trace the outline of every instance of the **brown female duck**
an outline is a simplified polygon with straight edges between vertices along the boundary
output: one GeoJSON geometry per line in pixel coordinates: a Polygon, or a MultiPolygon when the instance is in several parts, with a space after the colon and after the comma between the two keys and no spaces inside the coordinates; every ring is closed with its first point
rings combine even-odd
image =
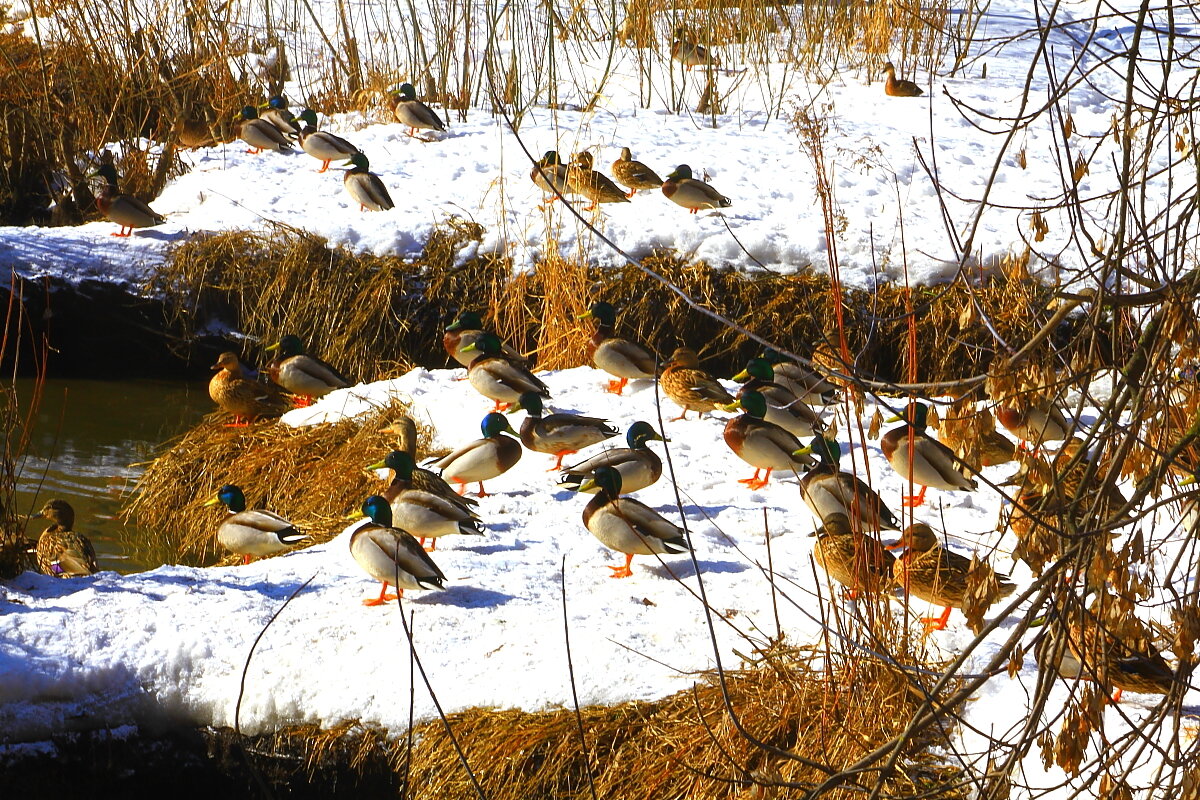
{"type": "Polygon", "coordinates": [[[660,377],[659,384],[664,394],[682,408],[682,413],[671,421],[685,419],[687,411],[692,410],[702,414],[734,402],[734,398],[719,382],[700,367],[699,358],[695,351],[686,347],[679,347],[673,352],[660,377]]]}
{"type": "Polygon", "coordinates": [[[31,515],[30,519],[48,519],[51,523],[38,538],[35,553],[39,570],[44,574],[60,578],[79,577],[94,574],[98,571],[94,547],[87,537],[73,530],[75,513],[70,503],[60,499],[50,499],[37,514],[31,515]]]}

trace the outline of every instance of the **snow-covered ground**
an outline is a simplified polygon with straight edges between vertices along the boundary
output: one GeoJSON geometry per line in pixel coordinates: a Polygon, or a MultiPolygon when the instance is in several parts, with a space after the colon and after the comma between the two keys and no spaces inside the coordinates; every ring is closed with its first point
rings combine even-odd
{"type": "MultiPolygon", "coordinates": [[[[664,247],[715,264],[784,272],[829,269],[825,218],[817,195],[813,164],[787,119],[765,113],[767,97],[787,96],[783,108],[804,109],[825,128],[823,147],[830,180],[841,281],[867,287],[882,279],[928,283],[948,280],[965,263],[973,273],[1030,244],[1036,252],[1030,268],[1048,280],[1069,280],[1091,253],[1073,243],[1081,224],[1102,245],[1112,207],[1105,194],[1119,188],[1120,149],[1112,131],[1115,98],[1124,97],[1125,60],[1110,55],[1130,46],[1129,19],[1090,3],[1057,5],[1056,26],[1046,32],[1049,64],[1039,61],[1040,8],[1030,2],[996,0],[981,17],[972,62],[954,76],[911,74],[927,91],[921,98],[885,97],[879,70],[884,58],[872,56],[818,84],[780,65],[755,65],[717,80],[730,113],[716,117],[668,113],[661,104],[669,93],[661,70],[650,84],[656,104],[644,109],[637,100],[646,89],[635,49],[619,46],[599,105],[589,113],[533,107],[514,132],[504,118],[476,109],[430,144],[410,139],[382,108],[323,120],[322,125],[356,143],[388,186],[398,206],[390,212],[362,213],[340,185],[341,171],[316,174],[317,161],[302,153],[249,155],[241,142],[185,154],[191,170],[170,183],[152,205],[168,222],[115,241],[108,221],[57,229],[0,229],[0,262],[16,266],[22,275],[95,276],[138,282],[173,245],[199,232],[261,227],[272,219],[325,236],[333,244],[381,254],[416,255],[433,226],[449,215],[467,216],[484,225],[485,239],[461,253],[506,252],[519,270],[531,267],[554,242],[565,255],[604,264],[619,264],[622,258],[596,238],[591,228],[559,207],[539,210],[541,195],[529,181],[530,158],[552,148],[566,155],[589,147],[603,172],[624,146],[663,175],[684,162],[734,201],[730,209],[691,216],[654,190],[582,217],[634,258],[664,247]],[[1071,89],[1059,103],[1047,108],[1048,67],[1071,89]],[[1033,242],[1032,212],[1041,211],[1049,233],[1033,242]],[[1081,154],[1089,168],[1076,185],[1070,174],[1081,154]],[[1083,210],[1079,214],[1059,201],[1077,191],[1083,210]],[[1014,138],[1006,120],[1028,114],[1014,138]],[[1062,129],[1069,114],[1073,133],[1065,142],[1062,129]],[[1104,12],[1094,28],[1085,18],[1104,12]]],[[[1146,192],[1148,218],[1194,188],[1195,174],[1179,169],[1160,175],[1146,192]]],[[[594,60],[575,65],[558,95],[572,97],[608,66],[606,47],[594,60]]],[[[1148,173],[1189,157],[1160,131],[1148,159],[1148,173]]],[[[310,79],[326,67],[323,57],[295,54],[292,69],[310,79]]],[[[676,66],[693,107],[703,87],[702,69],[686,73],[676,66]]],[[[1172,90],[1192,92],[1179,55],[1172,90]]],[[[739,64],[736,47],[717,48],[726,65],[739,64]]],[[[1183,14],[1172,20],[1180,34],[1196,21],[1183,14]]],[[[1142,52],[1152,51],[1163,41],[1147,32],[1142,52]]],[[[1134,148],[1147,147],[1147,132],[1138,130],[1134,148]]],[[[336,4],[323,1],[318,9],[329,14],[336,4]]],[[[1137,79],[1143,90],[1152,70],[1137,79]]]]}
{"type": "MultiPolygon", "coordinates": [[[[480,508],[487,536],[442,538],[433,557],[448,577],[446,592],[408,592],[402,608],[413,616],[415,647],[447,712],[475,706],[541,709],[570,703],[562,625],[564,588],[579,694],[585,704],[661,696],[683,688],[715,663],[697,589],[701,578],[714,611],[722,658],[727,667],[777,633],[775,617],[790,642],[814,641],[821,628],[816,591],[830,592],[810,558],[814,520],[800,499],[795,477],[775,475],[765,490],[752,491],[736,481],[752,472],[722,442],[723,413],[665,424],[670,455],[684,508],[681,520],[670,476],[637,494],[642,501],[691,530],[700,576],[687,556],[635,557],[632,578],[613,580],[604,565],[620,564],[580,523],[586,499],[557,488],[552,457],[527,451],[514,469],[489,483],[480,508]],[[772,596],[763,511],[778,583],[796,604],[772,596]]],[[[60,730],[175,721],[190,724],[233,725],[242,672],[255,638],[289,596],[308,583],[267,631],[249,663],[239,721],[243,731],[262,731],[290,723],[334,724],[352,718],[399,733],[408,723],[409,654],[399,608],[362,606],[380,588],[350,558],[347,542],[352,525],[332,542],[244,566],[202,569],[169,566],[138,574],[62,581],[29,573],[0,587],[0,740],[35,740],[60,730]]],[[[415,416],[436,430],[435,447],[453,447],[478,436],[478,422],[491,405],[459,378],[462,370],[415,370],[398,379],[336,392],[309,409],[290,411],[284,423],[305,424],[379,408],[391,395],[411,400],[415,416]]],[[[930,491],[928,504],[916,511],[964,554],[978,548],[1025,587],[1030,572],[1008,556],[1015,540],[995,533],[1001,503],[998,493],[983,487],[974,493],[930,491]]],[[[637,419],[658,423],[653,383],[637,382],[620,398],[601,392],[606,374],[583,367],[545,375],[556,410],[599,414],[623,429],[637,419]]],[[[1037,669],[1031,655],[1014,681],[1003,674],[990,680],[967,709],[967,722],[985,734],[1000,735],[1024,720],[1037,669]]],[[[872,441],[853,455],[858,475],[867,475],[896,512],[905,487],[872,441]]],[[[1146,714],[1156,698],[1135,695],[1106,711],[1110,734],[1146,714]]],[[[930,637],[935,649],[951,655],[973,638],[957,610],[948,629],[930,637]]],[[[1167,522],[1144,529],[1149,546],[1168,561],[1175,546],[1167,522]]],[[[1043,773],[1037,755],[1027,758],[1021,782],[1052,785],[1063,776],[1043,773]]],[[[1012,626],[1011,618],[982,646],[972,664],[983,664],[1012,626]]],[[[988,744],[967,730],[961,745],[972,757],[986,759],[988,744]]],[[[435,714],[428,692],[417,689],[414,718],[424,720],[435,714]]],[[[1071,687],[1059,682],[1048,708],[1061,708],[1071,687]]],[[[984,471],[993,482],[1012,474],[1013,464],[984,471]]],[[[917,601],[909,612],[911,620],[935,610],[917,601]]],[[[677,415],[674,404],[662,401],[663,419],[677,415]]],[[[838,411],[838,430],[856,431],[838,411]]],[[[1184,706],[1194,710],[1200,697],[1190,692],[1184,706]]]]}

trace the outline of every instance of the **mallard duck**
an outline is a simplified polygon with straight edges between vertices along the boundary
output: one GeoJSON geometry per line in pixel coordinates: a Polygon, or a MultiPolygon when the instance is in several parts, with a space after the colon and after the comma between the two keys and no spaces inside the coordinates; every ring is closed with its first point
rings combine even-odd
{"type": "Polygon", "coordinates": [[[568,167],[561,163],[560,157],[556,151],[551,150],[546,152],[534,165],[530,173],[530,177],[534,184],[546,194],[542,202],[552,202],[567,194],[572,192],[568,179],[568,167]]]}
{"type": "Polygon", "coordinates": [[[355,201],[360,204],[360,212],[369,208],[374,211],[390,210],[394,207],[394,203],[385,185],[379,176],[369,170],[369,160],[363,153],[354,153],[346,163],[352,167],[345,171],[343,180],[345,189],[355,201]]]}
{"type": "Polygon", "coordinates": [[[466,352],[479,352],[468,368],[468,380],[479,393],[495,402],[495,410],[500,410],[515,402],[525,393],[532,392],[549,399],[550,394],[546,385],[525,367],[505,357],[498,336],[486,332],[472,343],[462,348],[466,352]]]}
{"type": "Polygon", "coordinates": [[[721,194],[707,183],[693,178],[690,166],[685,164],[679,166],[669,174],[661,187],[663,195],[676,204],[688,209],[693,215],[702,209],[711,209],[728,207],[732,205],[731,199],[721,194]]]}
{"type": "Polygon", "coordinates": [[[717,380],[701,369],[698,356],[694,350],[686,347],[677,347],[658,380],[662,391],[682,409],[682,413],[671,421],[685,419],[688,409],[702,414],[732,403],[734,399],[717,380]]]}
{"type": "MultiPolygon", "coordinates": [[[[461,505],[464,509],[471,511],[479,505],[478,500],[460,495],[438,474],[418,466],[414,466],[410,480],[413,487],[439,496],[461,505]]],[[[397,449],[405,453],[415,465],[417,455],[417,428],[412,419],[407,416],[402,416],[386,427],[381,429],[381,433],[391,433],[397,436],[397,449]]]]}
{"type": "Polygon", "coordinates": [[[582,516],[584,526],[604,545],[626,555],[625,565],[618,567],[611,567],[613,578],[630,577],[632,573],[630,566],[634,555],[649,555],[687,552],[691,549],[684,536],[684,531],[642,503],[632,498],[621,497],[622,481],[621,474],[616,468],[601,466],[595,470],[592,478],[584,482],[580,491],[596,490],[597,494],[585,507],[582,516]]]}
{"type": "Polygon", "coordinates": [[[409,128],[408,133],[409,137],[415,137],[417,129],[431,130],[437,132],[445,131],[445,125],[439,116],[428,106],[417,99],[415,87],[408,83],[404,83],[395,91],[391,93],[390,105],[393,115],[397,121],[409,128]]]}
{"type": "Polygon", "coordinates": [[[616,312],[612,305],[603,301],[596,301],[579,318],[594,318],[597,322],[597,327],[588,344],[590,358],[596,367],[615,376],[618,380],[608,382],[607,392],[621,394],[630,379],[654,378],[656,371],[656,358],[642,346],[628,339],[615,337],[616,312]]]}
{"type": "MultiPolygon", "coordinates": [[[[464,310],[458,316],[445,330],[443,338],[443,346],[449,356],[467,368],[479,355],[478,348],[466,352],[466,347],[477,343],[478,339],[485,334],[481,317],[478,313],[470,310],[464,310]]],[[[501,347],[501,354],[510,360],[525,366],[529,366],[530,360],[503,341],[501,347]]]]}
{"type": "Polygon", "coordinates": [[[373,495],[364,500],[362,512],[370,521],[360,526],[351,534],[349,547],[352,557],[371,577],[383,583],[378,597],[368,597],[361,602],[367,606],[377,606],[396,599],[407,589],[444,589],[445,576],[414,537],[408,532],[392,527],[391,506],[383,496],[373,495]],[[398,591],[394,596],[387,593],[388,585],[395,585],[398,591]]]}
{"type": "Polygon", "coordinates": [[[423,547],[426,539],[434,540],[430,549],[436,549],[436,538],[454,533],[481,537],[483,533],[478,524],[478,515],[458,501],[462,498],[448,499],[438,494],[417,488],[414,479],[416,468],[413,458],[407,453],[397,450],[391,452],[380,462],[370,465],[368,469],[387,468],[393,470],[393,478],[381,495],[390,503],[394,525],[420,538],[420,543],[423,547]]]}
{"type": "Polygon", "coordinates": [[[266,371],[272,381],[298,397],[297,407],[311,406],[312,399],[322,397],[336,390],[351,386],[352,382],[322,360],[306,353],[303,343],[297,336],[289,334],[282,337],[276,344],[269,346],[266,350],[279,350],[278,356],[268,364],[266,371]]]}
{"type": "Polygon", "coordinates": [[[521,443],[516,439],[504,435],[505,432],[516,433],[503,415],[494,411],[485,416],[481,425],[483,437],[473,441],[432,463],[443,472],[441,476],[460,486],[460,495],[468,482],[479,482],[478,497],[488,496],[482,483],[506,472],[520,460],[522,453],[521,443]]]}
{"type": "Polygon", "coordinates": [[[230,552],[242,556],[243,564],[249,564],[253,556],[265,556],[284,551],[291,545],[308,538],[307,534],[301,532],[290,522],[276,513],[262,509],[247,510],[243,491],[236,485],[229,484],[220,488],[216,495],[205,502],[205,506],[225,505],[230,513],[221,523],[217,531],[217,541],[230,552]]]}
{"type": "Polygon", "coordinates": [[[156,212],[144,202],[133,196],[119,192],[118,177],[112,153],[106,150],[101,154],[101,162],[95,174],[104,177],[105,184],[95,198],[98,210],[108,219],[120,225],[120,230],[109,235],[120,237],[130,237],[134,228],[152,227],[167,221],[164,216],[156,212]]]}
{"type": "Polygon", "coordinates": [[[1145,623],[1124,610],[1121,602],[1105,593],[1097,596],[1088,608],[1077,608],[1071,619],[1067,641],[1071,653],[1079,662],[1081,676],[1117,690],[1111,698],[1114,703],[1119,702],[1124,691],[1151,694],[1165,694],[1171,691],[1175,681],[1175,673],[1153,644],[1145,623]]]}
{"type": "Polygon", "coordinates": [[[652,169],[643,163],[632,159],[630,147],[622,147],[620,157],[612,163],[612,173],[617,182],[628,187],[630,191],[625,195],[631,199],[639,190],[659,188],[663,185],[663,179],[652,169]]]}
{"type": "Polygon", "coordinates": [[[301,127],[295,115],[289,110],[287,102],[283,96],[274,96],[269,99],[267,106],[262,109],[260,118],[274,126],[287,137],[295,138],[301,134],[301,127]]]}
{"type": "Polygon", "coordinates": [[[993,415],[986,409],[975,410],[972,403],[966,408],[943,416],[939,432],[940,441],[945,444],[972,469],[999,465],[1016,460],[1017,448],[1011,440],[996,430],[993,415]]]}
{"type": "Polygon", "coordinates": [[[744,382],[738,393],[739,397],[748,391],[759,391],[767,400],[766,420],[780,426],[794,435],[803,439],[812,436],[825,428],[820,415],[801,401],[791,390],[773,380],[775,371],[769,362],[761,358],[756,358],[747,363],[746,368],[734,376],[732,380],[744,382]]]}
{"type": "Polygon", "coordinates": [[[239,115],[235,117],[233,125],[235,134],[249,146],[246,152],[255,154],[267,150],[274,150],[283,153],[291,150],[290,140],[275,126],[259,117],[257,110],[252,106],[245,106],[239,115]]]}
{"type": "MultiPolygon", "coordinates": [[[[626,436],[628,447],[608,449],[583,462],[567,467],[558,485],[572,491],[580,491],[583,484],[589,479],[594,477],[593,472],[600,467],[609,467],[617,470],[621,475],[623,491],[631,493],[654,484],[662,474],[662,461],[647,445],[649,440],[670,441],[663,437],[647,422],[639,421],[631,425],[626,436]]],[[[593,483],[590,491],[599,490],[593,483]]]]}
{"type": "Polygon", "coordinates": [[[817,518],[823,520],[832,514],[839,513],[858,521],[861,529],[877,531],[899,529],[899,521],[873,489],[855,475],[838,470],[842,449],[837,441],[819,436],[800,450],[802,454],[816,454],[820,463],[808,470],[799,482],[802,498],[817,518]]]}
{"type": "Polygon", "coordinates": [[[67,500],[51,499],[35,514],[31,515],[30,519],[47,519],[52,523],[42,532],[37,541],[35,553],[39,570],[44,574],[60,578],[79,577],[94,574],[98,571],[94,547],[87,537],[73,530],[75,512],[67,500]]]}
{"type": "Polygon", "coordinates": [[[1051,402],[1047,401],[1022,409],[997,403],[995,410],[995,417],[1006,429],[1023,442],[1030,442],[1035,449],[1045,442],[1062,440],[1070,436],[1073,428],[1061,410],[1051,402]]]}
{"type": "Polygon", "coordinates": [[[719,60],[714,57],[706,47],[697,43],[692,35],[682,26],[675,28],[674,37],[670,50],[671,58],[685,66],[687,71],[691,71],[694,66],[719,66],[719,60]]]}
{"type": "MultiPolygon", "coordinates": [[[[921,403],[910,404],[908,423],[888,431],[881,439],[880,446],[889,463],[902,478],[922,486],[920,493],[915,496],[905,496],[902,500],[903,507],[915,507],[922,504],[928,487],[946,490],[959,490],[972,491],[976,489],[976,482],[961,472],[964,466],[949,448],[926,434],[928,407],[921,403]],[[910,448],[914,458],[910,466],[910,448]]],[[[889,422],[902,421],[904,416],[890,418],[889,422]]]]}
{"type": "Polygon", "coordinates": [[[732,403],[721,407],[727,410],[742,409],[744,413],[731,419],[726,423],[723,436],[726,443],[737,456],[756,468],[754,477],[738,480],[754,490],[763,488],[767,483],[773,470],[812,466],[818,462],[804,452],[802,444],[793,434],[763,419],[766,409],[766,400],[760,392],[749,391],[732,403]],[[763,468],[767,473],[760,479],[760,472],[763,468]]]}
{"type": "Polygon", "coordinates": [[[331,133],[317,130],[317,115],[312,109],[304,109],[297,119],[305,123],[299,134],[299,142],[303,151],[312,157],[323,162],[317,173],[325,173],[333,160],[346,159],[362,151],[346,140],[331,133]]]}
{"type": "Polygon", "coordinates": [[[852,600],[861,592],[875,594],[889,589],[892,583],[895,558],[873,537],[852,526],[848,516],[840,512],[834,512],[824,516],[822,526],[809,535],[818,538],[813,548],[813,559],[834,579],[845,586],[852,600]]]}
{"type": "Polygon", "coordinates": [[[896,78],[894,65],[890,62],[886,62],[883,68],[887,76],[884,87],[886,95],[898,97],[916,97],[924,94],[923,89],[913,82],[908,80],[896,78]]]}
{"type": "MultiPolygon", "coordinates": [[[[940,617],[922,619],[927,631],[945,629],[952,608],[963,608],[968,602],[968,578],[972,565],[972,561],[939,545],[937,534],[926,523],[915,523],[904,530],[899,541],[886,547],[890,550],[907,549],[894,564],[895,583],[907,592],[930,603],[943,606],[944,610],[940,617]]],[[[998,584],[997,600],[1011,595],[1016,587],[1004,574],[994,573],[998,584]]]]}
{"type": "Polygon", "coordinates": [[[587,198],[592,202],[582,210],[589,211],[594,210],[600,203],[628,203],[629,198],[610,178],[593,169],[594,160],[591,153],[585,151],[576,154],[567,171],[568,186],[571,191],[587,198]]]}
{"type": "Polygon", "coordinates": [[[586,447],[603,441],[619,434],[619,430],[608,424],[607,420],[568,413],[555,413],[543,417],[543,405],[541,396],[534,392],[526,392],[520,396],[512,411],[524,409],[528,415],[521,425],[520,438],[525,447],[533,451],[551,454],[556,457],[555,463],[548,471],[562,470],[562,458],[586,447]]]}
{"type": "Polygon", "coordinates": [[[228,352],[222,353],[212,368],[219,371],[209,382],[209,395],[221,410],[234,415],[234,425],[245,425],[250,418],[281,416],[287,409],[287,405],[275,388],[246,377],[242,366],[235,353],[228,352]]]}
{"type": "Polygon", "coordinates": [[[832,382],[815,370],[787,360],[773,348],[765,348],[761,357],[771,364],[774,372],[774,381],[791,390],[802,402],[828,405],[837,401],[840,390],[837,384],[832,382]]]}

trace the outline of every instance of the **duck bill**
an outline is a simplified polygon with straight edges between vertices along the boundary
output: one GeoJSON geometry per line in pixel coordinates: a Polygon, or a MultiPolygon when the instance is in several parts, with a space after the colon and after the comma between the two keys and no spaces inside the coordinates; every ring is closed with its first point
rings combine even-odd
{"type": "Polygon", "coordinates": [[[386,466],[385,460],[381,460],[368,466],[364,469],[371,470],[377,470],[385,468],[386,466]]]}
{"type": "MultiPolygon", "coordinates": [[[[462,352],[478,352],[479,349],[476,343],[472,342],[462,348],[462,352]]],[[[449,328],[446,330],[450,330],[449,328]]]]}
{"type": "Polygon", "coordinates": [[[743,369],[743,370],[733,376],[732,380],[739,382],[745,382],[750,380],[751,376],[747,370],[743,369]]]}
{"type": "Polygon", "coordinates": [[[577,316],[577,319],[588,319],[594,316],[593,312],[590,309],[577,316]]]}
{"type": "Polygon", "coordinates": [[[722,404],[718,404],[718,407],[725,411],[731,412],[743,408],[742,403],[740,399],[736,399],[733,403],[721,405],[722,404]]]}
{"type": "Polygon", "coordinates": [[[792,456],[803,456],[812,454],[814,451],[812,445],[807,445],[792,452],[792,456]]]}
{"type": "Polygon", "coordinates": [[[581,493],[589,492],[598,488],[598,486],[594,479],[588,478],[581,483],[577,491],[581,493]]]}
{"type": "Polygon", "coordinates": [[[204,502],[202,507],[210,507],[218,505],[221,501],[219,496],[214,496],[204,502]]]}
{"type": "Polygon", "coordinates": [[[277,342],[271,345],[270,345],[265,348],[266,351],[273,351],[279,349],[281,346],[281,342],[277,342]]]}

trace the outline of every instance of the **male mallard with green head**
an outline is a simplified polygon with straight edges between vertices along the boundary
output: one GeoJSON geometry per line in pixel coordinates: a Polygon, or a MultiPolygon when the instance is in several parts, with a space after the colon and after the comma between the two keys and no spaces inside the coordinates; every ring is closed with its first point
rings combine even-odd
{"type": "Polygon", "coordinates": [[[504,356],[499,338],[492,333],[485,333],[473,343],[464,347],[464,353],[478,352],[477,356],[468,367],[468,380],[479,393],[495,402],[494,410],[501,410],[518,401],[523,393],[532,392],[544,398],[550,398],[548,387],[528,369],[504,356]]]}
{"type": "Polygon", "coordinates": [[[561,471],[563,458],[591,445],[596,444],[619,434],[619,430],[608,424],[607,420],[568,413],[556,413],[543,416],[544,409],[541,396],[535,392],[526,392],[520,396],[512,411],[524,409],[528,415],[521,425],[520,438],[525,447],[533,451],[551,454],[556,457],[555,463],[548,471],[561,471]]]}
{"type": "Polygon", "coordinates": [[[625,565],[618,567],[611,567],[613,578],[630,577],[632,573],[630,566],[634,555],[674,554],[687,552],[691,549],[686,541],[683,530],[637,500],[621,496],[622,485],[620,472],[616,468],[601,466],[595,470],[593,477],[581,485],[581,491],[597,490],[597,494],[585,507],[582,517],[584,525],[603,545],[626,555],[625,565]]]}
{"type": "MultiPolygon", "coordinates": [[[[884,455],[893,468],[902,478],[922,487],[918,496],[904,496],[901,504],[906,507],[914,507],[923,504],[927,488],[931,487],[939,489],[973,491],[977,488],[975,481],[964,474],[965,465],[953,453],[949,448],[926,434],[928,407],[921,403],[911,403],[908,412],[908,422],[887,432],[881,439],[880,446],[884,455]]],[[[903,415],[891,418],[889,422],[904,421],[903,415]]]]}
{"type": "Polygon", "coordinates": [[[304,125],[299,134],[299,141],[301,148],[305,153],[322,162],[322,167],[316,172],[325,173],[333,160],[347,159],[361,151],[357,147],[346,140],[329,132],[317,130],[317,115],[312,109],[304,109],[298,118],[304,125]]]}
{"type": "Polygon", "coordinates": [[[795,470],[799,467],[812,466],[817,462],[804,452],[801,442],[791,433],[763,418],[766,411],[766,399],[758,391],[749,391],[733,402],[722,407],[726,410],[742,409],[744,413],[729,420],[725,426],[723,436],[727,445],[741,459],[756,468],[754,477],[738,480],[752,490],[762,489],[768,482],[772,471],[779,469],[795,470]],[[760,478],[760,472],[765,469],[765,475],[760,478]]]}
{"type": "Polygon", "coordinates": [[[459,485],[461,494],[467,483],[479,482],[478,497],[488,496],[482,483],[508,471],[520,460],[523,451],[520,441],[503,434],[515,432],[503,414],[492,412],[485,416],[481,424],[483,438],[477,439],[435,461],[432,465],[442,470],[442,476],[452,482],[459,485]]]}
{"type": "Polygon", "coordinates": [[[284,551],[291,545],[306,539],[308,535],[300,531],[290,522],[276,513],[262,509],[247,510],[244,492],[236,485],[229,484],[220,488],[216,495],[205,502],[205,506],[225,505],[230,513],[222,521],[217,531],[217,541],[230,552],[242,556],[243,564],[249,564],[253,557],[270,555],[284,551]]]}
{"type": "MultiPolygon", "coordinates": [[[[477,345],[478,341],[485,333],[481,316],[473,310],[462,310],[452,323],[446,326],[443,338],[443,346],[448,355],[464,367],[469,367],[479,355],[478,347],[470,350],[465,349],[471,345],[477,345]]],[[[529,366],[530,360],[506,343],[501,342],[501,353],[510,360],[524,366],[529,366]]]]}
{"type": "Polygon", "coordinates": [[[351,168],[344,171],[344,188],[356,202],[360,204],[360,211],[370,210],[375,211],[390,210],[394,207],[394,203],[382,179],[369,169],[369,161],[366,155],[360,152],[351,155],[347,163],[351,168]]]}
{"type": "Polygon", "coordinates": [[[313,399],[322,397],[338,389],[347,388],[352,385],[351,381],[321,359],[306,353],[303,343],[298,336],[288,334],[266,349],[279,351],[278,356],[267,365],[266,371],[271,380],[297,397],[297,407],[305,407],[312,404],[313,399]]]}
{"type": "Polygon", "coordinates": [[[457,496],[452,500],[431,492],[417,488],[413,479],[416,467],[412,457],[399,450],[389,452],[383,461],[370,465],[368,469],[387,468],[393,470],[393,478],[381,494],[391,504],[392,524],[418,537],[423,547],[427,538],[434,541],[430,549],[436,549],[436,538],[446,535],[457,534],[476,536],[484,535],[478,524],[478,516],[463,504],[457,496]]]}
{"type": "Polygon", "coordinates": [[[580,318],[594,318],[598,325],[588,343],[590,357],[596,367],[618,378],[608,383],[607,392],[621,394],[630,379],[654,378],[656,371],[655,357],[637,342],[615,336],[616,312],[612,305],[604,301],[595,301],[580,318]]]}
{"type": "Polygon", "coordinates": [[[820,464],[811,468],[799,481],[802,498],[817,518],[823,520],[832,514],[843,514],[859,523],[859,528],[872,531],[899,530],[899,522],[877,493],[857,476],[838,469],[843,449],[837,441],[819,435],[799,452],[803,454],[816,454],[820,464]]]}
{"type": "Polygon", "coordinates": [[[406,531],[392,527],[391,506],[383,496],[373,495],[364,500],[362,511],[369,521],[359,526],[351,535],[349,545],[351,556],[367,574],[382,584],[380,595],[362,600],[364,606],[377,606],[396,599],[406,590],[444,590],[445,576],[414,537],[406,531]],[[386,593],[389,585],[395,585],[398,591],[395,595],[386,593]]]}
{"type": "Polygon", "coordinates": [[[631,425],[627,432],[626,440],[628,447],[607,449],[583,462],[567,467],[558,485],[572,491],[582,491],[582,485],[594,476],[594,471],[600,467],[609,467],[617,470],[621,475],[623,492],[631,493],[654,484],[662,474],[662,460],[646,445],[650,440],[667,441],[647,422],[639,421],[631,425]]]}
{"type": "Polygon", "coordinates": [[[417,98],[415,87],[409,83],[405,83],[390,94],[390,105],[393,115],[397,121],[409,128],[408,133],[409,137],[415,137],[418,129],[440,132],[445,131],[445,125],[441,118],[428,106],[417,98]]]}
{"type": "Polygon", "coordinates": [[[692,169],[685,164],[679,166],[669,174],[661,187],[663,195],[676,204],[688,209],[690,213],[694,214],[703,209],[712,209],[728,207],[732,205],[731,199],[721,194],[708,183],[692,178],[692,169]]]}
{"type": "Polygon", "coordinates": [[[111,151],[104,150],[101,158],[101,162],[95,174],[105,177],[105,184],[95,196],[97,209],[108,219],[120,225],[120,230],[109,235],[119,237],[129,237],[135,228],[153,227],[167,221],[164,216],[156,212],[146,203],[131,195],[119,192],[118,176],[111,151]]]}
{"type": "Polygon", "coordinates": [[[248,105],[234,119],[233,125],[235,134],[250,147],[246,152],[253,154],[260,153],[264,150],[273,150],[283,153],[291,150],[290,140],[276,127],[259,116],[256,108],[248,105]]]}
{"type": "Polygon", "coordinates": [[[791,390],[774,380],[774,369],[769,362],[761,358],[750,359],[745,369],[733,376],[733,380],[744,383],[737,395],[741,396],[748,391],[758,391],[767,399],[766,420],[778,425],[799,438],[808,438],[825,428],[820,415],[801,401],[791,390]]]}

